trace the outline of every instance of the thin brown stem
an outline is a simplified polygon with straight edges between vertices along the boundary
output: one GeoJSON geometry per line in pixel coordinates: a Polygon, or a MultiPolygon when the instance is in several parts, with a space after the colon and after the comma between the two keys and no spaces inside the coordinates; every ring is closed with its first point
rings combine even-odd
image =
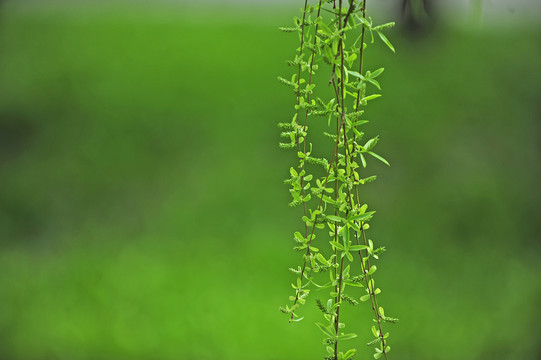
{"type": "MultiPolygon", "coordinates": [[[[317,45],[317,34],[319,26],[319,22],[315,27],[314,36],[314,41],[313,43],[314,49],[312,53],[309,69],[309,79],[308,86],[312,85],[313,77],[313,70],[315,54],[315,48],[317,45]]],[[[306,132],[307,130],[307,125],[309,109],[307,107],[305,114],[305,118],[304,122],[303,131],[306,132]]],[[[317,15],[318,19],[321,13],[322,0],[319,0],[317,15]]],[[[302,152],[304,154],[306,154],[306,150],[307,136],[305,136],[302,152]]],[[[304,198],[304,175],[301,179],[301,186],[303,193],[304,198]]],[[[308,234],[308,226],[305,221],[305,238],[308,234]]],[[[304,215],[307,216],[306,206],[306,202],[303,203],[304,209],[304,215]]],[[[310,91],[307,94],[307,103],[310,103],[310,91]]],[[[299,63],[299,77],[298,81],[300,82],[300,72],[302,67],[299,63]]],[[[310,269],[310,277],[312,277],[313,268],[311,264],[310,269]]],[[[307,249],[308,257],[310,254],[310,245],[308,245],[307,249]]],[[[305,167],[305,162],[302,163],[301,172],[305,167]]],[[[307,3],[305,1],[305,14],[306,12],[306,7],[307,3]]],[[[300,103],[300,97],[299,99],[299,105],[300,103]]],[[[299,147],[299,153],[300,151],[300,145],[299,147]]],[[[297,114],[299,113],[297,109],[297,114]]]]}
{"type": "MultiPolygon", "coordinates": [[[[379,312],[379,307],[377,303],[377,299],[373,288],[370,292],[369,285],[373,279],[372,275],[368,275],[366,268],[371,269],[370,258],[368,252],[366,258],[366,267],[363,258],[362,251],[359,252],[362,270],[364,275],[366,285],[369,291],[372,307],[375,315],[381,341],[383,354],[386,360],[387,356],[384,336],[381,324],[381,315],[379,312]]],[[[365,31],[365,27],[363,24],[361,35],[361,42],[359,58],[359,74],[363,74],[363,63],[365,31]]],[[[366,235],[364,229],[364,224],[362,221],[358,223],[363,237],[364,246],[368,246],[366,235]]],[[[359,111],[361,101],[360,96],[362,90],[358,89],[356,102],[355,111],[359,111]]],[[[367,1],[365,0],[363,2],[362,10],[363,18],[366,18],[367,1]]],[[[359,198],[358,185],[354,185],[357,201],[360,204],[359,198]]],[[[358,235],[356,232],[356,238],[357,244],[360,244],[358,235]]],[[[354,133],[354,144],[357,136],[354,133]]]]}
{"type": "MultiPolygon", "coordinates": [[[[363,62],[364,48],[365,30],[365,26],[363,25],[361,32],[361,44],[359,52],[359,74],[363,75],[362,74],[363,70],[363,62]]],[[[358,89],[357,94],[356,106],[355,107],[356,111],[359,111],[360,103],[360,89],[358,89]]],[[[367,2],[368,1],[364,0],[362,8],[363,18],[366,18],[366,8],[367,2]]]]}
{"type": "MultiPolygon", "coordinates": [[[[372,306],[376,317],[377,325],[378,323],[379,334],[382,344],[382,349],[385,359],[387,359],[387,356],[385,348],[385,342],[384,335],[382,330],[381,321],[381,315],[379,312],[379,307],[378,307],[376,295],[372,289],[372,291],[368,290],[370,291],[370,295],[372,306]]],[[[364,225],[363,222],[360,222],[361,233],[362,233],[365,246],[369,246],[368,245],[364,229],[364,225]]],[[[368,288],[368,283],[373,281],[372,275],[368,275],[365,271],[365,278],[368,288]]],[[[366,259],[368,269],[370,269],[370,259],[368,255],[366,259]]],[[[359,252],[361,259],[362,263],[362,255],[360,250],[359,252]]]]}
{"type": "MultiPolygon", "coordinates": [[[[349,167],[351,154],[349,149],[346,129],[345,82],[345,72],[344,68],[345,60],[344,40],[345,34],[342,30],[347,24],[348,17],[355,11],[355,3],[350,1],[350,6],[344,18],[342,6],[342,0],[338,1],[338,29],[341,33],[336,60],[340,55],[340,73],[336,74],[337,62],[333,66],[331,81],[340,111],[337,115],[336,141],[326,174],[323,189],[325,189],[330,179],[333,166],[337,169],[339,165],[338,150],[341,134],[343,138],[345,163],[347,171],[346,176],[355,178],[354,173],[349,167]],[[340,76],[338,84],[335,74],[340,76]]],[[[374,289],[370,290],[370,284],[373,280],[372,275],[367,274],[370,267],[369,253],[363,258],[363,253],[359,251],[362,269],[366,285],[369,291],[372,307],[374,311],[383,349],[383,356],[387,359],[382,329],[382,318],[380,314],[374,289]]],[[[334,266],[335,291],[337,295],[334,300],[336,305],[334,325],[337,338],[339,334],[341,300],[343,283],[344,258],[338,259],[339,254],[335,248],[334,266]]],[[[302,280],[306,273],[307,261],[310,261],[311,253],[310,248],[318,218],[321,214],[317,214],[311,227],[310,236],[307,236],[307,249],[300,276],[302,280]]],[[[361,45],[359,55],[359,73],[362,74],[364,49],[365,29],[363,24],[361,36],[361,45]]],[[[349,206],[346,210],[346,218],[350,208],[355,210],[355,201],[349,189],[348,198],[349,206]]],[[[300,54],[302,54],[304,42],[304,31],[307,1],[306,0],[302,26],[303,26],[300,54]]],[[[312,77],[315,55],[310,60],[309,80],[308,84],[312,85],[312,77]]],[[[333,171],[335,186],[335,200],[338,194],[337,170],[333,171]]],[[[368,246],[363,223],[361,220],[359,224],[365,245],[368,246]]],[[[359,111],[361,103],[359,88],[354,108],[359,111]]],[[[299,64],[298,93],[298,104],[300,104],[300,77],[302,68],[299,64]]],[[[323,201],[324,190],[322,190],[317,208],[321,213],[323,201]]],[[[306,109],[303,133],[307,128],[307,121],[310,109],[306,109]]],[[[338,340],[334,345],[334,360],[338,359],[338,340]]],[[[364,0],[361,10],[364,18],[366,16],[366,0],[364,0]]],[[[316,25],[314,37],[314,50],[317,45],[317,35],[318,25],[316,25]]],[[[301,291],[298,289],[293,305],[297,304],[301,291]]],[[[358,186],[355,184],[355,189],[357,204],[359,204],[358,186]]],[[[338,237],[338,227],[336,225],[334,234],[335,242],[338,237]]],[[[356,241],[360,245],[359,233],[355,231],[356,241]]],[[[306,153],[306,138],[301,152],[306,153]]],[[[305,224],[305,235],[308,235],[308,225],[305,224]]],[[[301,147],[297,136],[297,145],[300,152],[301,147]]],[[[318,9],[318,18],[321,10],[321,0],[318,9]]],[[[310,102],[310,94],[307,94],[307,101],[310,102]]],[[[356,143],[355,134],[352,141],[356,143]]],[[[343,231],[348,231],[347,226],[343,231]]],[[[297,119],[299,112],[297,108],[297,119]]],[[[293,319],[294,313],[290,317],[293,319]]]]}
{"type": "MultiPolygon", "coordinates": [[[[315,228],[319,215],[318,213],[315,218],[311,229],[310,236],[308,237],[306,258],[304,260],[300,276],[302,280],[306,269],[306,264],[310,255],[310,247],[312,239],[314,234],[315,228]]],[[[339,138],[337,137],[334,148],[325,178],[323,186],[324,190],[325,189],[329,179],[333,161],[337,157],[337,153],[339,138]]],[[[323,200],[324,191],[322,191],[320,196],[317,208],[320,211],[323,200]]],[[[298,302],[299,295],[299,291],[297,291],[293,306],[298,302]]],[[[292,312],[290,320],[292,320],[294,316],[292,312]]]]}
{"type": "MultiPolygon", "coordinates": [[[[308,0],[305,0],[302,20],[301,25],[301,41],[299,51],[299,61],[302,56],[304,48],[304,35],[306,23],[306,15],[308,4],[308,0]]],[[[302,66],[299,62],[298,68],[297,85],[297,112],[296,110],[297,122],[299,117],[300,102],[301,96],[301,80],[302,66]]],[[[304,176],[301,176],[301,190],[303,202],[304,217],[307,213],[306,202],[304,202],[305,193],[304,186],[304,176]]],[[[299,153],[301,150],[299,136],[299,128],[300,127],[296,126],[296,142],[299,153]]],[[[308,230],[305,223],[305,236],[308,230]]]]}
{"type": "MultiPolygon", "coordinates": [[[[344,259],[342,256],[340,263],[340,270],[337,287],[337,297],[335,303],[337,303],[335,321],[335,330],[336,340],[334,344],[334,359],[338,360],[338,340],[340,320],[341,297],[343,276],[344,259]]],[[[341,60],[340,96],[341,98],[341,123],[344,128],[343,131],[344,138],[346,138],[345,123],[345,107],[344,100],[345,96],[344,91],[344,58],[343,39],[344,35],[342,32],[339,43],[339,48],[341,60]]],[[[338,21],[339,33],[342,28],[342,0],[339,0],[339,19],[338,21]]],[[[336,134],[338,140],[340,133],[340,127],[338,127],[336,134]]],[[[345,142],[345,150],[347,154],[347,145],[345,142]]],[[[336,92],[336,84],[333,84],[333,86],[336,92]]],[[[347,227],[342,231],[348,231],[347,227]]],[[[338,228],[336,225],[336,234],[338,228]]]]}
{"type": "MultiPolygon", "coordinates": [[[[315,56],[315,48],[317,45],[317,38],[318,40],[317,34],[319,27],[319,23],[317,23],[315,28],[313,45],[314,47],[311,58],[309,70],[309,78],[308,85],[309,87],[312,83],[313,68],[315,56]]],[[[318,5],[317,18],[319,18],[321,13],[322,4],[322,0],[320,0],[318,5]]],[[[304,126],[304,130],[306,130],[307,126],[307,122],[309,110],[307,109],[306,109],[304,126]]],[[[303,152],[306,153],[306,138],[303,144],[304,148],[303,147],[303,152]]],[[[309,92],[307,95],[307,103],[309,103],[311,97],[309,92]]]]}

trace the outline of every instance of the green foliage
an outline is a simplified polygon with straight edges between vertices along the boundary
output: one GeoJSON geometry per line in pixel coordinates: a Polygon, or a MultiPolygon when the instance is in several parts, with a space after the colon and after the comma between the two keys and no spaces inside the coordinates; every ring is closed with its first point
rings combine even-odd
{"type": "Polygon", "coordinates": [[[358,129],[369,122],[361,117],[364,112],[360,107],[382,95],[371,91],[381,91],[382,87],[378,78],[384,73],[384,68],[363,72],[363,59],[368,42],[364,40],[368,33],[374,43],[374,31],[383,43],[394,52],[394,47],[382,32],[395,24],[390,23],[374,26],[371,18],[366,16],[366,0],[349,0],[347,5],[341,0],[336,1],[320,0],[316,6],[305,5],[301,18],[294,18],[295,28],[279,28],[285,32],[297,33],[300,40],[299,52],[287,64],[296,68],[296,72],[287,77],[278,77],[279,81],[293,90],[296,95],[295,111],[291,123],[278,123],[282,131],[280,136],[290,142],[280,144],[281,148],[297,150],[298,167],[290,167],[290,177],[284,182],[289,185],[292,198],[289,206],[303,206],[304,233],[294,232],[295,250],[303,253],[302,264],[292,271],[297,278],[292,285],[295,294],[290,297],[291,304],[281,308],[291,321],[300,321],[299,308],[305,304],[312,286],[320,290],[327,289],[330,295],[326,301],[315,300],[326,321],[315,323],[323,334],[327,352],[325,359],[352,359],[357,350],[338,351],[339,342],[356,338],[356,333],[345,333],[340,311],[344,304],[355,306],[368,300],[374,312],[373,340],[367,343],[374,348],[374,358],[386,357],[391,348],[387,344],[389,333],[383,333],[383,323],[396,323],[398,319],[385,316],[383,308],[379,307],[376,297],[382,290],[375,286],[374,275],[378,267],[370,263],[377,260],[385,248],[374,249],[374,243],[365,235],[375,211],[368,211],[368,205],[360,203],[359,186],[375,181],[376,175],[361,176],[361,168],[367,168],[366,154],[388,165],[388,160],[373,151],[380,139],[378,135],[360,143],[365,133],[358,129]],[[312,143],[308,141],[308,121],[326,117],[330,130],[323,134],[334,143],[334,150],[329,157],[315,156],[312,143]],[[323,93],[314,93],[318,89],[313,76],[320,67],[328,69],[328,83],[335,94],[329,99],[325,99],[323,93]],[[330,241],[319,241],[320,250],[314,246],[316,231],[330,237],[330,241]],[[317,177],[315,170],[322,167],[325,175],[317,177]],[[355,293],[364,288],[364,296],[355,293]]]}
{"type": "MultiPolygon", "coordinates": [[[[171,11],[170,2],[75,2],[65,7],[59,2],[4,1],[2,5],[0,69],[5,86],[2,99],[4,125],[14,114],[18,124],[30,124],[37,130],[22,154],[3,158],[3,207],[0,310],[3,332],[2,359],[93,359],[228,360],[254,357],[278,359],[320,359],[326,353],[314,322],[323,316],[315,306],[315,297],[326,298],[326,291],[313,291],[301,311],[306,320],[292,326],[275,309],[288,297],[278,290],[300,255],[280,245],[292,239],[296,217],[282,219],[303,209],[287,209],[285,186],[276,186],[297,152],[266,148],[269,131],[276,141],[281,130],[272,122],[292,120],[286,115],[292,92],[273,79],[293,69],[284,65],[297,36],[269,28],[270,22],[281,26],[287,6],[250,9],[265,11],[266,21],[252,22],[253,11],[223,14],[223,8],[195,7],[189,11],[171,11]],[[215,226],[205,226],[202,221],[215,208],[224,208],[215,226]],[[211,43],[220,47],[218,58],[197,50],[211,43]],[[198,132],[209,145],[196,152],[192,148],[198,132]],[[200,74],[207,73],[217,91],[210,93],[200,74]],[[245,53],[247,43],[254,54],[271,54],[255,60],[245,53]],[[265,165],[260,172],[245,164],[247,160],[265,165]],[[254,323],[246,326],[246,317],[263,312],[254,323]],[[223,279],[210,286],[202,278],[215,279],[217,273],[223,279]],[[275,86],[261,86],[261,77],[271,80],[275,86]],[[275,111],[258,98],[271,98],[275,111]],[[272,224],[261,212],[275,218],[280,225],[272,224]],[[229,231],[236,225],[244,231],[229,231]]],[[[387,170],[368,155],[368,173],[378,175],[378,182],[361,187],[364,201],[378,211],[370,223],[375,247],[386,244],[392,257],[380,256],[376,281],[385,292],[378,300],[389,314],[408,324],[390,327],[393,358],[494,359],[538,359],[541,287],[531,275],[540,273],[540,251],[528,251],[538,244],[539,190],[538,112],[541,72],[536,70],[541,53],[541,30],[505,27],[498,31],[488,26],[482,33],[436,28],[408,51],[399,31],[385,32],[398,50],[396,57],[381,44],[368,48],[366,69],[386,68],[379,78],[385,96],[362,108],[372,121],[366,128],[364,141],[380,133],[382,154],[394,165],[387,170]],[[469,71],[457,71],[457,53],[461,67],[469,71]],[[502,258],[509,266],[501,274],[502,258]],[[383,192],[369,191],[380,185],[383,192]]],[[[370,308],[363,303],[342,313],[349,331],[360,334],[341,349],[358,348],[356,359],[372,359],[365,317],[370,308]]],[[[332,141],[325,138],[319,143],[310,135],[317,157],[332,141]]],[[[311,119],[312,130],[317,120],[326,125],[326,116],[311,119]]],[[[327,238],[318,232],[316,247],[327,238]]]]}

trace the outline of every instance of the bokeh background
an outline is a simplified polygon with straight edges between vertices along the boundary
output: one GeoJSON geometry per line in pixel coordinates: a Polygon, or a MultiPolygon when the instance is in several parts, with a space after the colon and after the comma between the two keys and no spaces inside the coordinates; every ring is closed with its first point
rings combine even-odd
{"type": "MultiPolygon", "coordinates": [[[[47,1],[11,0],[0,3],[0,360],[242,359],[322,359],[324,352],[319,331],[313,324],[320,318],[311,301],[304,307],[305,321],[291,326],[277,308],[287,303],[292,276],[287,269],[300,261],[290,238],[300,225],[298,211],[287,207],[289,193],[283,182],[296,156],[277,147],[279,131],[275,123],[290,119],[295,97],[275,79],[292,71],[284,63],[295,54],[296,38],[279,32],[276,27],[290,25],[302,2],[47,1]]],[[[541,359],[541,248],[540,244],[541,56],[540,6],[534,1],[432,1],[436,7],[427,15],[419,4],[401,14],[399,1],[381,0],[372,13],[377,22],[396,20],[399,25],[388,33],[398,51],[395,56],[380,43],[368,48],[366,66],[387,68],[381,80],[385,95],[367,107],[368,135],[381,135],[380,152],[393,163],[390,168],[369,162],[370,174],[378,174],[378,181],[363,187],[363,198],[378,213],[371,226],[371,239],[389,250],[380,260],[377,279],[384,292],[379,297],[388,314],[402,319],[390,329],[393,359],[541,359]]],[[[370,309],[366,304],[347,310],[348,328],[361,335],[349,344],[360,348],[358,359],[370,359],[370,309]]]]}

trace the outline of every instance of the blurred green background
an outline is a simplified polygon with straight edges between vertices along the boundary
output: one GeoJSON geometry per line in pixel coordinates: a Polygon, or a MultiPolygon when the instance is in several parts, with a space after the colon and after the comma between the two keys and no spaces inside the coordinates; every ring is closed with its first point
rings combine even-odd
{"type": "MultiPolygon", "coordinates": [[[[277,359],[322,359],[324,352],[313,302],[304,307],[305,321],[291,326],[277,308],[287,303],[292,277],[287,268],[299,264],[299,254],[292,251],[291,233],[299,228],[299,211],[288,208],[289,194],[283,182],[296,156],[277,147],[279,131],[275,123],[290,119],[295,96],[275,79],[291,72],[285,64],[297,47],[295,36],[277,32],[277,26],[288,26],[302,4],[276,6],[227,4],[174,5],[170,3],[6,1],[0,8],[0,360],[99,359],[277,359]]],[[[363,187],[363,198],[378,214],[371,225],[371,239],[389,249],[380,261],[377,279],[383,290],[380,300],[389,315],[402,319],[391,330],[392,359],[541,359],[540,205],[541,89],[541,26],[515,26],[504,21],[484,27],[435,25],[413,35],[400,26],[389,33],[398,51],[395,56],[378,43],[367,52],[366,67],[386,67],[381,79],[384,96],[367,106],[368,135],[381,135],[380,152],[393,163],[390,168],[371,162],[367,175],[378,174],[378,181],[363,187]]],[[[361,335],[348,345],[360,347],[360,359],[370,359],[370,309],[364,304],[347,310],[348,327],[361,335]]],[[[396,14],[384,13],[377,22],[392,21],[396,14]]]]}

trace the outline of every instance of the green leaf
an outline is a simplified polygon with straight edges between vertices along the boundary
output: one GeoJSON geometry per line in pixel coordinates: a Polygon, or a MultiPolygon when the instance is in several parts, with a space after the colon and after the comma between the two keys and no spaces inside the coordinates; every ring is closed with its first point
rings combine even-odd
{"type": "Polygon", "coordinates": [[[326,349],[328,353],[328,354],[333,355],[334,355],[334,349],[332,347],[328,346],[327,345],[326,349]]]}
{"type": "Polygon", "coordinates": [[[347,340],[352,339],[357,337],[357,334],[353,333],[349,333],[347,334],[342,334],[338,336],[338,340],[347,340]]]}
{"type": "Polygon", "coordinates": [[[363,168],[366,168],[367,164],[366,165],[366,161],[362,153],[359,154],[360,156],[363,168]]]}
{"type": "Polygon", "coordinates": [[[367,220],[371,218],[375,212],[376,211],[370,211],[372,212],[368,212],[361,214],[356,215],[351,217],[346,220],[350,221],[362,221],[367,220]]]}
{"type": "Polygon", "coordinates": [[[371,291],[373,291],[375,283],[374,279],[372,277],[368,283],[369,287],[370,292],[371,291]]]}
{"type": "Polygon", "coordinates": [[[348,222],[348,225],[357,232],[361,232],[361,228],[354,222],[348,222]]]}
{"type": "Polygon", "coordinates": [[[358,126],[369,122],[368,120],[360,120],[353,123],[354,126],[358,126]]]}
{"type": "Polygon", "coordinates": [[[329,203],[335,205],[336,203],[336,201],[335,201],[331,198],[329,196],[323,195],[322,198],[323,201],[327,203],[329,203]]]}
{"type": "Polygon", "coordinates": [[[325,46],[324,48],[325,54],[329,63],[333,63],[334,59],[334,57],[330,46],[325,46]]]}
{"type": "Polygon", "coordinates": [[[382,96],[381,94],[374,94],[363,98],[362,101],[365,102],[369,101],[373,99],[378,98],[382,96]]]}
{"type": "Polygon", "coordinates": [[[375,153],[370,151],[368,151],[368,153],[377,159],[389,166],[390,166],[389,162],[386,159],[375,153]]]}
{"type": "Polygon", "coordinates": [[[327,215],[326,218],[332,221],[337,222],[342,222],[344,219],[340,217],[332,215],[327,215]]]}
{"type": "Polygon", "coordinates": [[[317,253],[316,258],[316,259],[324,265],[327,266],[331,265],[330,264],[321,253],[317,253]]]}
{"type": "Polygon", "coordinates": [[[365,145],[363,146],[366,150],[367,151],[371,150],[377,143],[379,139],[379,136],[377,136],[367,141],[365,145]]]}
{"type": "Polygon", "coordinates": [[[370,78],[373,79],[377,77],[383,73],[384,69],[385,68],[380,68],[376,70],[370,74],[370,78]]]}
{"type": "Polygon", "coordinates": [[[295,238],[296,238],[300,241],[302,242],[306,242],[306,240],[302,235],[300,232],[295,232],[294,234],[295,238]]]}
{"type": "Polygon", "coordinates": [[[344,248],[342,244],[338,242],[334,241],[330,241],[329,243],[335,247],[340,250],[344,250],[344,248]]]}
{"type": "Polygon", "coordinates": [[[375,86],[380,90],[381,90],[381,87],[378,81],[374,79],[370,78],[366,78],[366,80],[375,86]]]}
{"type": "Polygon", "coordinates": [[[388,46],[391,51],[395,52],[395,48],[393,46],[387,38],[381,31],[377,31],[378,34],[382,41],[388,46]]]}
{"type": "Polygon", "coordinates": [[[348,285],[348,286],[357,287],[364,287],[361,283],[357,283],[346,280],[344,280],[344,283],[348,285]]]}
{"type": "Polygon", "coordinates": [[[342,229],[343,241],[344,244],[346,248],[347,247],[349,246],[349,242],[350,236],[349,228],[347,226],[342,229]]]}
{"type": "Polygon", "coordinates": [[[329,331],[324,325],[320,323],[316,323],[317,326],[322,332],[330,337],[334,337],[334,334],[329,331]]]}
{"type": "Polygon", "coordinates": [[[373,176],[372,176],[362,179],[359,180],[360,183],[363,184],[369,183],[376,180],[377,178],[377,176],[375,175],[373,176]]]}
{"type": "Polygon", "coordinates": [[[319,22],[320,31],[329,35],[333,33],[333,31],[329,28],[325,22],[321,21],[322,22],[319,22]]]}
{"type": "Polygon", "coordinates": [[[348,70],[347,72],[348,74],[358,78],[364,81],[365,79],[365,77],[359,73],[355,71],[352,71],[348,70]]]}
{"type": "Polygon", "coordinates": [[[344,355],[344,360],[348,360],[350,359],[356,354],[357,350],[355,349],[351,349],[347,351],[344,355]]]}
{"type": "Polygon", "coordinates": [[[361,295],[360,300],[363,302],[368,301],[370,298],[370,294],[367,294],[362,296],[361,295]]]}
{"type": "Polygon", "coordinates": [[[369,247],[365,246],[367,245],[354,245],[349,247],[349,251],[354,251],[352,252],[364,250],[369,247]]]}

